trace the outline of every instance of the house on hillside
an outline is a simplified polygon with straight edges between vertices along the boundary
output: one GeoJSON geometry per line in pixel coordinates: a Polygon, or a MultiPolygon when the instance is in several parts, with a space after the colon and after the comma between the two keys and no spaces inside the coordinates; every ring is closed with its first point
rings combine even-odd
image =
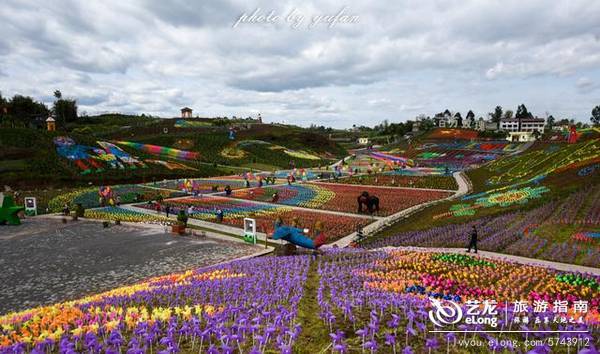
{"type": "Polygon", "coordinates": [[[509,132],[527,132],[531,133],[535,131],[543,132],[545,127],[545,119],[535,117],[537,118],[520,118],[502,119],[500,122],[500,129],[509,132]]]}
{"type": "Polygon", "coordinates": [[[181,118],[192,118],[192,109],[188,107],[185,107],[181,109],[181,118]]]}

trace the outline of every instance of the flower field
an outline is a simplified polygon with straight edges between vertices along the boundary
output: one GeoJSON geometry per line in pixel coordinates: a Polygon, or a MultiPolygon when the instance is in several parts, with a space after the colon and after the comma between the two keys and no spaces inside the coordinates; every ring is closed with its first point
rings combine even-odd
{"type": "MultiPolygon", "coordinates": [[[[216,222],[216,212],[219,208],[224,213],[223,224],[243,228],[243,218],[253,218],[257,220],[257,232],[272,233],[275,221],[279,216],[288,225],[295,220],[300,227],[314,230],[315,223],[319,221],[323,224],[328,243],[355,232],[357,225],[368,225],[372,221],[366,217],[335,215],[325,213],[302,210],[296,210],[290,207],[284,206],[260,204],[221,197],[212,197],[181,198],[164,201],[171,205],[173,214],[192,206],[191,218],[211,222],[216,222]]],[[[137,207],[154,210],[153,206],[143,204],[137,205],[137,207]]]]}
{"type": "Polygon", "coordinates": [[[450,129],[438,128],[428,135],[428,139],[456,139],[469,140],[473,140],[478,138],[478,132],[474,130],[466,129],[450,129]]]}
{"type": "Polygon", "coordinates": [[[419,166],[434,167],[447,167],[451,170],[462,170],[494,160],[500,157],[500,155],[496,153],[467,150],[427,150],[429,151],[420,153],[415,159],[419,166]]]}
{"type": "MultiPolygon", "coordinates": [[[[495,319],[496,326],[460,322],[450,328],[462,331],[493,328],[497,330],[581,330],[590,332],[578,335],[592,339],[587,345],[593,344],[599,330],[600,278],[578,273],[565,273],[551,269],[460,255],[394,250],[380,251],[344,250],[330,250],[321,256],[263,257],[233,262],[150,279],[140,283],[76,300],[0,316],[0,353],[92,352],[163,353],[189,352],[212,353],[258,353],[327,352],[412,353],[460,351],[470,353],[541,350],[524,344],[527,334],[503,333],[503,342],[498,334],[478,334],[490,347],[459,348],[456,343],[468,334],[435,333],[430,313],[434,301],[454,300],[465,314],[488,307],[482,318],[495,319]],[[535,317],[550,317],[549,324],[535,322],[535,317]],[[300,318],[314,317],[310,328],[300,318]],[[543,302],[549,305],[539,311],[534,309],[543,302]],[[313,304],[318,311],[314,313],[305,313],[313,304]],[[586,307],[575,307],[585,301],[586,307]],[[565,305],[568,311],[557,310],[565,305]],[[524,324],[526,315],[532,319],[524,324]]],[[[539,339],[557,335],[540,333],[539,339]]]]}
{"type": "MultiPolygon", "coordinates": [[[[171,180],[156,182],[147,185],[151,186],[169,189],[176,191],[188,190],[190,186],[194,191],[198,191],[200,193],[208,193],[212,192],[212,187],[216,185],[221,192],[228,184],[232,189],[232,190],[244,188],[245,186],[245,182],[241,177],[233,176],[228,176],[220,178],[183,179],[177,180],[171,180]]],[[[254,180],[250,180],[250,186],[255,188],[259,184],[254,180]]]]}
{"type": "Polygon", "coordinates": [[[562,146],[557,150],[539,148],[513,157],[509,157],[495,162],[486,167],[493,175],[487,182],[492,185],[501,185],[518,183],[541,175],[545,176],[553,172],[557,172],[567,170],[571,168],[579,169],[582,165],[592,163],[600,158],[600,139],[596,139],[574,144],[570,144],[562,146]]]}
{"type": "Polygon", "coordinates": [[[86,218],[95,219],[106,221],[115,221],[151,223],[170,223],[173,221],[159,215],[151,215],[126,209],[119,207],[110,206],[106,207],[86,210],[84,215],[86,218]]]}
{"type": "Polygon", "coordinates": [[[317,209],[354,213],[358,211],[357,198],[363,191],[367,191],[370,195],[378,196],[380,201],[380,215],[390,215],[410,207],[426,202],[446,198],[453,193],[442,191],[380,188],[371,186],[362,186],[324,183],[309,183],[305,184],[284,185],[248,190],[237,190],[232,195],[237,198],[271,202],[273,193],[278,192],[279,196],[279,204],[317,209]]]}
{"type": "MultiPolygon", "coordinates": [[[[556,225],[573,225],[583,227],[597,227],[600,223],[597,212],[600,208],[600,198],[597,198],[600,187],[582,189],[561,201],[550,201],[543,206],[527,211],[513,212],[494,217],[484,217],[464,224],[450,224],[429,229],[401,233],[367,243],[364,247],[373,248],[388,246],[462,247],[466,247],[472,225],[477,226],[479,242],[479,249],[567,263],[574,263],[596,267],[600,267],[600,243],[595,240],[585,240],[578,236],[561,239],[556,237],[556,225]]],[[[457,204],[455,209],[450,211],[454,216],[473,215],[474,209],[467,204],[457,204]]]]}
{"type": "Polygon", "coordinates": [[[0,353],[44,352],[129,353],[173,353],[181,351],[218,353],[225,352],[289,352],[302,327],[296,320],[297,313],[310,261],[310,257],[291,257],[281,258],[267,257],[190,271],[151,279],[145,282],[77,300],[0,317],[0,353]]]}
{"type": "Polygon", "coordinates": [[[473,204],[463,203],[455,204],[450,207],[448,212],[438,214],[433,216],[433,219],[436,219],[448,217],[457,217],[469,215],[475,215],[477,209],[495,207],[507,207],[516,204],[526,204],[532,199],[537,199],[541,198],[543,194],[549,191],[548,187],[542,186],[537,187],[526,187],[518,189],[513,189],[495,193],[482,193],[465,197],[463,197],[463,200],[477,198],[473,204]]]}
{"type": "Polygon", "coordinates": [[[340,179],[334,183],[357,185],[385,186],[390,187],[400,187],[421,188],[434,189],[455,190],[459,188],[455,180],[452,176],[398,176],[384,174],[386,175],[370,175],[356,176],[340,179]]]}
{"type": "MultiPolygon", "coordinates": [[[[48,204],[50,211],[55,212],[60,212],[66,203],[72,207],[79,203],[85,208],[95,208],[100,206],[98,187],[91,187],[66,193],[55,197],[50,200],[48,204]]],[[[123,204],[136,202],[136,196],[140,196],[140,201],[154,200],[160,195],[164,198],[181,196],[181,193],[147,188],[141,185],[131,184],[121,185],[111,186],[114,196],[119,196],[123,204]]]]}
{"type": "MultiPolygon", "coordinates": [[[[564,274],[554,270],[499,261],[485,261],[474,257],[403,251],[354,252],[341,250],[324,256],[317,267],[320,277],[318,296],[322,324],[330,334],[330,347],[336,353],[368,352],[373,353],[418,353],[459,352],[463,353],[515,352],[545,353],[542,346],[526,346],[525,339],[532,334],[460,333],[468,330],[561,330],[588,329],[591,333],[581,335],[589,337],[592,344],[598,335],[600,292],[597,285],[600,278],[578,274],[564,274]],[[496,319],[496,326],[467,323],[465,319],[445,328],[435,327],[428,312],[433,302],[427,298],[452,300],[461,305],[463,314],[476,313],[480,318],[496,319]],[[481,347],[459,346],[457,341],[468,336],[476,336],[486,343],[481,347]],[[546,316],[552,321],[557,317],[557,308],[564,301],[568,312],[561,315],[566,319],[544,324],[546,316]],[[588,310],[575,313],[572,305],[577,301],[588,301],[588,310]],[[434,329],[456,329],[459,333],[434,333],[434,329]],[[534,305],[543,301],[550,304],[536,313],[534,305]],[[516,310],[515,301],[524,305],[528,313],[516,310]],[[496,310],[485,313],[485,303],[492,305],[496,310]],[[525,315],[529,320],[524,323],[525,315]],[[571,315],[574,320],[569,324],[571,315]]],[[[549,333],[539,333],[536,337],[543,338],[557,335],[549,333]]]]}

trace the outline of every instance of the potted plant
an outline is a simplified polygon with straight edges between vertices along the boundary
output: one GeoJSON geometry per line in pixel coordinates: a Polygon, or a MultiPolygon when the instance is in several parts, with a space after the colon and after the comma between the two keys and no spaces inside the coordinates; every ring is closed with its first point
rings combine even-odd
{"type": "Polygon", "coordinates": [[[184,211],[180,210],[177,216],[177,221],[176,223],[172,225],[172,232],[177,234],[182,235],[186,232],[185,231],[187,225],[188,217],[184,211]]]}

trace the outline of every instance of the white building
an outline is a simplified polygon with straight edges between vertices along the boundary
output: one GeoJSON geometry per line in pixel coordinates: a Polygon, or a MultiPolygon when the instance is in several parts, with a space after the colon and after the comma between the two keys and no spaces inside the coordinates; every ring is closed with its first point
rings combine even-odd
{"type": "Polygon", "coordinates": [[[505,139],[511,142],[524,142],[535,141],[535,137],[533,133],[531,132],[509,132],[507,138],[505,139]]]}
{"type": "Polygon", "coordinates": [[[500,129],[509,132],[535,132],[533,131],[543,132],[545,125],[545,119],[541,118],[522,118],[520,119],[514,118],[510,119],[502,119],[500,122],[500,129]]]}
{"type": "Polygon", "coordinates": [[[362,137],[358,139],[358,144],[362,145],[366,145],[370,144],[370,139],[367,137],[362,137]]]}

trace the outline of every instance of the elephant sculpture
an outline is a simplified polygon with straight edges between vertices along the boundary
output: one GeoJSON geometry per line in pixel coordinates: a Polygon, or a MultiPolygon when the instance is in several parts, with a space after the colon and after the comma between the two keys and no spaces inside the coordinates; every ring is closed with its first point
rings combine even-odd
{"type": "Polygon", "coordinates": [[[370,196],[368,192],[364,191],[357,199],[358,207],[358,213],[362,213],[363,211],[363,204],[365,207],[366,211],[367,211],[372,214],[374,212],[379,212],[380,208],[379,207],[379,199],[377,196],[371,195],[370,196]]]}

